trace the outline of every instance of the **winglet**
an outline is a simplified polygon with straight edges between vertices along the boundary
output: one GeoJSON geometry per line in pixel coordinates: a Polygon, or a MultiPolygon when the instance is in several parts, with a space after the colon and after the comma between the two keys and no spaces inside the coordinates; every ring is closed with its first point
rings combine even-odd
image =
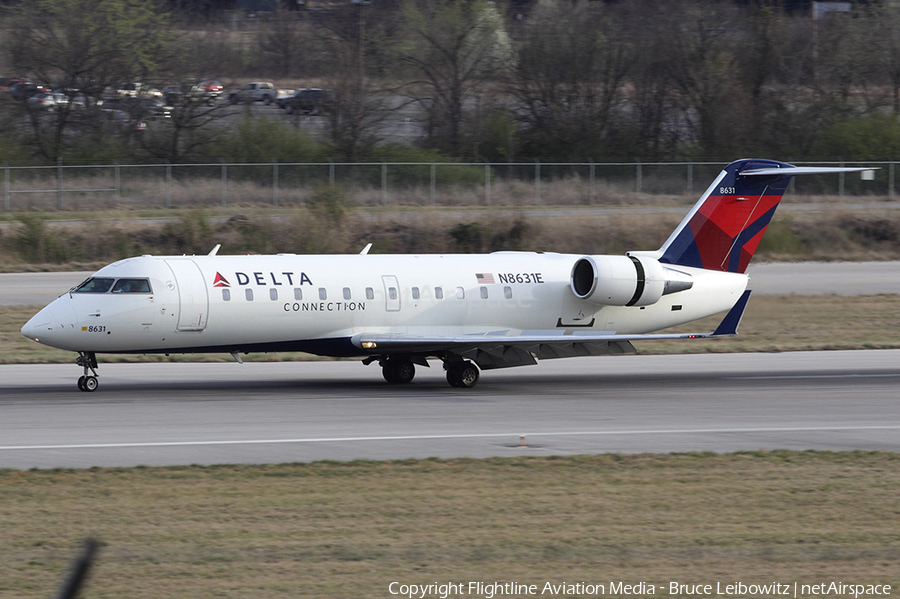
{"type": "Polygon", "coordinates": [[[752,290],[745,290],[743,294],[730,310],[711,336],[716,336],[733,335],[737,333],[737,329],[741,321],[752,290]]]}

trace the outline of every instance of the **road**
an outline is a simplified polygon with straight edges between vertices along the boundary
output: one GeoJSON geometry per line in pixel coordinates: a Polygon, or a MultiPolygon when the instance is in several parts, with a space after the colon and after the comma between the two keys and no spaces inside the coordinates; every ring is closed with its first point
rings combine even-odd
{"type": "Polygon", "coordinates": [[[554,455],[612,452],[730,451],[786,448],[830,450],[873,449],[900,451],[900,350],[875,351],[608,357],[545,361],[537,366],[485,372],[475,390],[449,388],[439,367],[421,370],[413,384],[398,387],[385,384],[377,367],[365,367],[356,362],[209,364],[102,364],[100,390],[91,394],[79,393],[74,386],[79,369],[72,365],[0,365],[0,468],[31,468],[237,463],[276,463],[292,461],[554,455]]]}
{"type": "MultiPolygon", "coordinates": [[[[900,262],[864,262],[836,263],[788,263],[754,264],[750,266],[751,286],[755,294],[817,294],[868,295],[884,293],[900,294],[900,262]]],[[[0,306],[31,305],[44,305],[73,286],[84,280],[91,272],[0,274],[0,306]]]]}

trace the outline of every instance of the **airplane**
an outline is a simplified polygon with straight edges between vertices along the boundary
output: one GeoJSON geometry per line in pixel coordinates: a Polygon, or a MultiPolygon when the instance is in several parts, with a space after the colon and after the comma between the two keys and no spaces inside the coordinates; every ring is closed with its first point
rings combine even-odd
{"type": "Polygon", "coordinates": [[[749,297],[747,267],[793,175],[857,172],[871,168],[801,167],[772,160],[743,158],[726,166],[657,251],[632,251],[622,255],[590,255],[511,251],[472,255],[369,255],[370,244],[357,255],[218,255],[218,245],[206,256],[134,256],[106,266],[38,312],[20,329],[24,336],[51,347],[79,352],[75,363],[84,368],[77,387],[89,393],[98,389],[97,354],[153,354],[226,352],[242,363],[240,353],[300,351],[324,356],[361,358],[365,365],[378,362],[387,383],[411,383],[418,366],[428,367],[428,358],[441,359],[450,386],[469,389],[477,384],[482,370],[537,364],[540,359],[634,353],[633,341],[708,338],[735,334],[749,297]],[[727,311],[716,331],[704,334],[658,333],[663,329],[727,311]]]}

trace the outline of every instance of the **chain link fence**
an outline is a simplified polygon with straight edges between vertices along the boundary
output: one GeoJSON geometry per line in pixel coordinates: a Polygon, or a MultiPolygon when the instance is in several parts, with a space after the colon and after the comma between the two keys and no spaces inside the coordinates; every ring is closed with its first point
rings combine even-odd
{"type": "MultiPolygon", "coordinates": [[[[528,206],[617,205],[652,201],[652,196],[679,196],[692,201],[707,188],[727,162],[546,162],[534,161],[445,163],[397,162],[340,163],[331,161],[310,163],[273,161],[269,163],[143,164],[66,165],[61,160],[54,166],[4,166],[3,206],[6,211],[117,208],[184,208],[245,206],[298,206],[308,202],[318,187],[340,185],[350,206],[528,206]]],[[[872,166],[880,169],[862,174],[835,174],[805,177],[792,181],[790,192],[799,196],[867,196],[895,198],[895,161],[874,162],[805,162],[804,166],[872,166]]]]}

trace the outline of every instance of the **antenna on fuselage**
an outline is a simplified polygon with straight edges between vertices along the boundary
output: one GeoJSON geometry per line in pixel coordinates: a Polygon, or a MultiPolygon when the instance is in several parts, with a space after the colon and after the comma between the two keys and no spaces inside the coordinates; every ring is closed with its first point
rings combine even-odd
{"type": "Polygon", "coordinates": [[[217,255],[217,253],[221,246],[221,244],[216,244],[214,248],[209,252],[208,256],[213,256],[217,255]]]}
{"type": "Polygon", "coordinates": [[[372,243],[368,243],[363,249],[360,253],[360,255],[367,255],[373,244],[372,243]]]}

